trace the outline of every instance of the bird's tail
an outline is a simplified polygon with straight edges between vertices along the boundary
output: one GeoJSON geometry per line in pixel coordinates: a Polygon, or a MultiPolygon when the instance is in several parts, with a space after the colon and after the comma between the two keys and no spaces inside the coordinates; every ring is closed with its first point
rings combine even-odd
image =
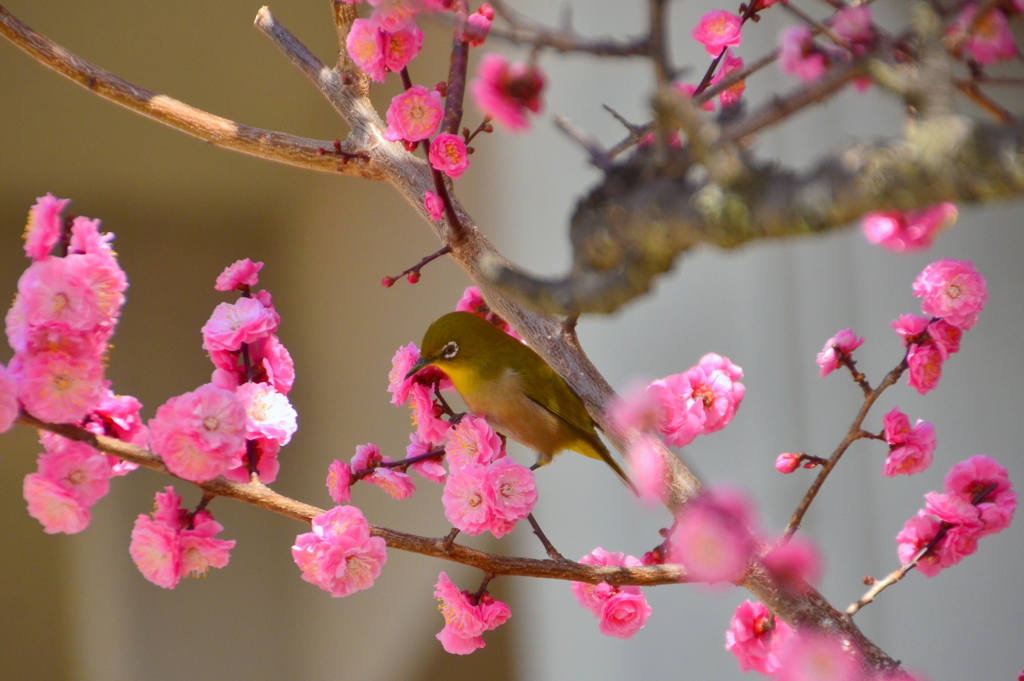
{"type": "Polygon", "coordinates": [[[607,448],[600,439],[595,436],[593,440],[587,439],[585,440],[581,439],[574,442],[570,449],[589,457],[603,460],[634,493],[639,495],[637,490],[623,470],[607,448]]]}

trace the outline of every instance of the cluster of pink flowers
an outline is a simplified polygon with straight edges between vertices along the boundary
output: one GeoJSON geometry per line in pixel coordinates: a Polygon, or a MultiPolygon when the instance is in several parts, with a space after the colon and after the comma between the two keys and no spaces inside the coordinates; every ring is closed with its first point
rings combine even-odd
{"type": "Polygon", "coordinates": [[[75,442],[50,433],[43,433],[41,439],[45,452],[39,455],[37,462],[38,471],[26,476],[23,483],[23,494],[28,506],[28,513],[43,525],[44,531],[49,534],[61,533],[72,534],[85,530],[91,519],[90,507],[109,492],[109,480],[113,474],[111,465],[106,455],[83,443],[75,442]]]}
{"type": "MultiPolygon", "coordinates": [[[[652,611],[639,586],[613,586],[607,583],[592,584],[581,582],[572,582],[571,588],[579,604],[600,620],[599,630],[604,635],[628,640],[644,627],[652,611]]],[[[580,564],[604,566],[633,567],[643,565],[642,561],[632,556],[628,556],[620,552],[608,552],[599,547],[579,560],[580,564]]]]}
{"type": "Polygon", "coordinates": [[[952,467],[944,481],[944,493],[930,492],[925,495],[926,507],[908,521],[896,538],[899,558],[903,564],[909,563],[926,548],[917,565],[918,570],[930,578],[943,569],[954,565],[977,550],[977,542],[982,537],[999,532],[1009,527],[1017,506],[1017,498],[1005,468],[988,456],[976,455],[952,467]]]}
{"type": "Polygon", "coordinates": [[[203,482],[221,475],[238,482],[249,482],[249,457],[257,458],[257,471],[263,483],[273,483],[279,470],[277,455],[281,447],[289,442],[297,427],[295,411],[286,396],[294,382],[294,363],[275,333],[281,320],[267,290],[251,293],[263,264],[244,259],[229,266],[217,279],[216,288],[222,291],[240,291],[243,295],[234,303],[220,303],[202,330],[203,344],[215,367],[210,383],[167,401],[149,423],[152,448],[174,474],[193,482],[203,482]]]}
{"type": "MultiPolygon", "coordinates": [[[[113,235],[99,232],[100,221],[80,216],[72,219],[64,257],[51,255],[64,233],[64,221],[61,214],[68,202],[47,194],[32,207],[25,235],[25,251],[33,262],[18,280],[18,293],[6,317],[6,335],[15,353],[7,369],[8,378],[14,380],[18,402],[24,410],[42,420],[54,423],[80,423],[106,394],[108,383],[104,378],[104,358],[124,302],[127,279],[110,246],[113,235]]],[[[10,419],[11,399],[7,397],[5,412],[10,419]]]]}
{"type": "Polygon", "coordinates": [[[793,634],[792,628],[784,622],[776,618],[764,604],[747,600],[738,606],[730,622],[730,626],[726,633],[726,647],[737,659],[741,671],[747,672],[752,670],[764,675],[771,675],[780,669],[779,653],[789,641],[793,634]]]}
{"type": "Polygon", "coordinates": [[[731,421],[745,394],[745,386],[738,381],[743,375],[742,369],[720,355],[709,353],[702,357],[698,365],[680,374],[673,375],[652,382],[648,389],[657,399],[659,410],[658,429],[670,445],[683,447],[691,443],[698,435],[711,433],[722,429],[731,421]]]}
{"type": "Polygon", "coordinates": [[[328,592],[334,597],[343,597],[372,586],[387,560],[386,543],[383,538],[371,536],[369,524],[359,509],[353,506],[338,506],[312,519],[312,531],[298,536],[292,550],[293,559],[302,571],[302,578],[328,592]]]}
{"type": "MultiPolygon", "coordinates": [[[[785,27],[779,35],[779,64],[782,71],[796,76],[806,83],[813,82],[823,75],[831,63],[838,61],[847,61],[853,56],[862,56],[875,37],[871,8],[865,5],[855,7],[847,7],[837,12],[832,21],[831,30],[838,37],[845,41],[845,48],[818,45],[814,40],[810,28],[804,25],[785,27]]],[[[870,80],[861,79],[856,86],[862,90],[870,84],[870,80]]]]}
{"type": "Polygon", "coordinates": [[[221,568],[227,565],[235,541],[214,538],[224,529],[206,509],[191,513],[181,507],[181,497],[169,486],[155,495],[155,510],[151,515],[140,514],[134,523],[129,552],[138,569],[147,580],[163,588],[173,589],[182,577],[205,575],[210,568],[221,568]]]}
{"type": "Polygon", "coordinates": [[[845,329],[840,331],[826,341],[824,348],[817,356],[816,361],[820,368],[820,376],[824,377],[841,366],[840,353],[848,358],[852,356],[852,352],[863,344],[865,338],[856,336],[851,329],[845,329]]]}
{"type": "Polygon", "coordinates": [[[424,35],[415,22],[416,16],[423,11],[446,11],[451,7],[441,7],[439,2],[425,2],[419,3],[391,0],[376,0],[370,3],[375,9],[369,18],[359,18],[354,21],[346,41],[346,48],[353,61],[376,82],[383,82],[388,72],[399,72],[417,56],[422,47],[424,35]]]}
{"type": "MultiPolygon", "coordinates": [[[[963,51],[975,62],[983,66],[989,65],[1015,57],[1019,52],[1014,36],[1009,26],[1008,15],[1024,12],[1024,3],[1019,0],[1013,0],[992,7],[978,20],[969,36],[962,46],[963,51]]],[[[962,11],[950,27],[950,33],[956,33],[969,30],[977,15],[978,7],[977,3],[969,3],[962,11]]]]}
{"type": "Polygon", "coordinates": [[[439,608],[445,619],[445,626],[436,636],[448,653],[465,655],[485,646],[482,636],[483,632],[495,629],[509,619],[511,611],[508,605],[495,599],[485,591],[477,597],[466,591],[459,591],[444,572],[440,572],[434,595],[440,603],[439,608]]]}
{"type": "Polygon", "coordinates": [[[987,301],[987,288],[985,278],[978,273],[971,262],[945,259],[930,263],[913,283],[913,294],[923,298],[922,309],[928,317],[905,314],[892,322],[892,326],[907,347],[908,383],[924,395],[936,387],[941,376],[942,366],[949,356],[959,351],[963,332],[974,326],[987,301]]]}
{"type": "Polygon", "coordinates": [[[891,449],[884,464],[882,475],[892,477],[902,474],[910,475],[924,471],[931,465],[936,443],[935,430],[932,424],[919,419],[912,428],[909,419],[897,406],[883,417],[884,436],[891,449]]]}
{"type": "Polygon", "coordinates": [[[471,535],[477,535],[489,530],[495,537],[503,536],[512,530],[517,522],[530,514],[537,499],[537,492],[533,472],[505,455],[503,444],[484,419],[466,415],[452,431],[446,450],[450,473],[443,492],[442,499],[446,518],[458,529],[471,535]]]}
{"type": "Polygon", "coordinates": [[[896,252],[909,252],[923,250],[931,247],[935,239],[942,231],[956,222],[959,212],[953,203],[939,203],[920,211],[883,211],[867,213],[862,219],[862,229],[868,241],[896,252]]]}

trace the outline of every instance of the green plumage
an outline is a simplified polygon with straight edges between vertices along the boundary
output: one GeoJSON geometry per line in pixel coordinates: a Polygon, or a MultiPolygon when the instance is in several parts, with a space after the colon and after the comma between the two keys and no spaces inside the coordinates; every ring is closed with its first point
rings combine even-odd
{"type": "Polygon", "coordinates": [[[414,370],[432,364],[446,373],[470,410],[486,417],[492,428],[537,451],[539,465],[547,464],[556,453],[568,449],[604,461],[628,484],[626,476],[598,436],[595,426],[581,399],[557,373],[534,351],[478,316],[467,312],[454,312],[441,317],[428,328],[420,348],[422,358],[414,370]]]}

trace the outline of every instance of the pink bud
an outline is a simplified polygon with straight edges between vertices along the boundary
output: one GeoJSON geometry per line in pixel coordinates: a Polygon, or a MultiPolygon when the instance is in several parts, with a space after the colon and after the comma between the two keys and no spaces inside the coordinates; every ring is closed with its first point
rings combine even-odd
{"type": "Polygon", "coordinates": [[[777,458],[775,465],[776,469],[781,473],[786,474],[792,473],[799,467],[801,456],[799,453],[782,453],[777,458]]]}

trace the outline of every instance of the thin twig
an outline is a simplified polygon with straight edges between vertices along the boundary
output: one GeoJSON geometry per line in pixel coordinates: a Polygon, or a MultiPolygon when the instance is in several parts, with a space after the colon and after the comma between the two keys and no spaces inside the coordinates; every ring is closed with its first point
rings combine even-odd
{"type": "Polygon", "coordinates": [[[446,245],[437,251],[425,257],[415,265],[405,270],[395,277],[387,276],[382,279],[382,286],[389,287],[402,278],[407,277],[410,284],[414,284],[418,282],[420,278],[420,272],[424,266],[428,264],[434,260],[451,252],[451,246],[446,245]]]}
{"type": "MultiPolygon", "coordinates": [[[[454,543],[446,551],[444,539],[418,536],[371,525],[370,535],[384,538],[390,548],[406,551],[468,565],[496,575],[511,575],[585,582],[594,584],[605,582],[614,585],[654,586],[685,581],[685,571],[678,565],[627,567],[591,566],[564,560],[542,560],[503,556],[474,549],[454,543]]],[[[201,483],[191,483],[210,495],[232,498],[307,523],[326,511],[279,494],[260,483],[236,484],[219,477],[212,481],[201,483]]],[[[29,427],[46,430],[90,445],[99,450],[175,478],[158,457],[146,450],[110,437],[99,436],[74,425],[46,423],[23,413],[17,421],[29,427]]]]}
{"type": "Polygon", "coordinates": [[[836,33],[827,25],[815,19],[787,1],[780,4],[787,10],[808,24],[808,26],[816,29],[821,33],[825,34],[832,42],[840,47],[849,51],[851,47],[849,41],[836,33]]]}
{"type": "Polygon", "coordinates": [[[568,27],[561,29],[553,29],[528,19],[521,13],[513,9],[503,0],[494,0],[490,3],[497,15],[509,25],[509,31],[493,26],[490,35],[515,44],[526,44],[538,48],[549,48],[561,53],[580,52],[602,57],[624,57],[645,56],[649,55],[649,44],[647,36],[620,41],[612,38],[591,38],[580,36],[568,27]]]}
{"type": "Polygon", "coordinates": [[[532,513],[527,516],[527,519],[532,528],[534,533],[541,542],[546,552],[551,559],[557,561],[565,561],[566,559],[559,553],[548,539],[540,527],[532,513]]]}
{"type": "Polygon", "coordinates": [[[554,123],[557,128],[584,149],[587,153],[591,164],[602,170],[609,170],[612,163],[606,151],[602,148],[598,139],[592,134],[576,126],[567,117],[555,114],[554,123]]]}

